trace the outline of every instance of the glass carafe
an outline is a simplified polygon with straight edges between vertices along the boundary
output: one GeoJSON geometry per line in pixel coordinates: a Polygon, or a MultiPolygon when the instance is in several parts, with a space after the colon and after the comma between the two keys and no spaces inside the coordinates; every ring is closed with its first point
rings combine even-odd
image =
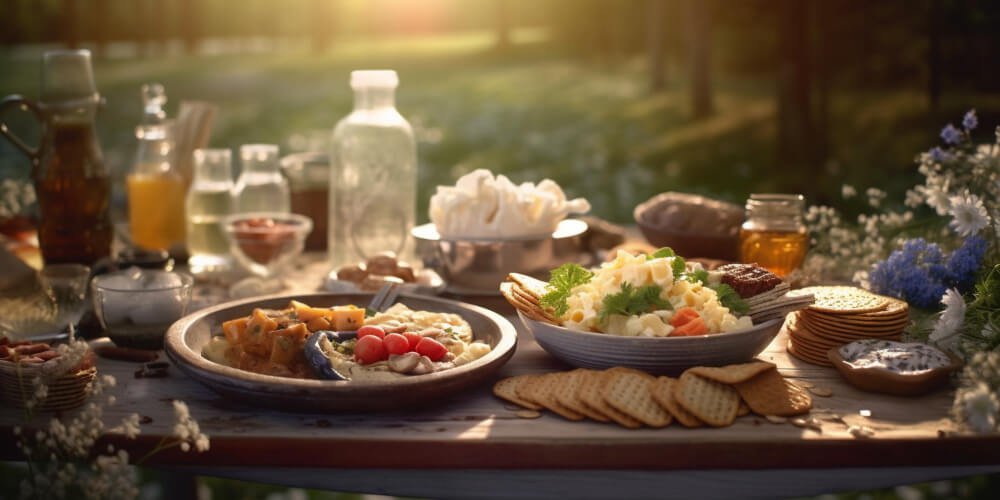
{"type": "Polygon", "coordinates": [[[793,194],[752,194],[746,204],[747,217],[741,228],[740,235],[740,257],[742,262],[759,264],[779,276],[784,277],[796,269],[802,264],[809,247],[809,234],[803,222],[804,200],[803,195],[793,194]]]}
{"type": "Polygon", "coordinates": [[[190,270],[196,275],[206,275],[227,270],[231,267],[229,251],[229,244],[222,226],[222,220],[233,212],[233,186],[230,151],[226,149],[199,149],[194,151],[194,178],[186,198],[187,228],[187,248],[190,256],[188,262],[190,270]]]}
{"type": "Polygon", "coordinates": [[[332,136],[328,231],[328,248],[331,264],[334,269],[366,259],[380,252],[391,251],[408,260],[412,253],[412,243],[409,233],[415,222],[417,175],[416,144],[411,126],[395,107],[395,89],[399,83],[395,71],[381,70],[377,71],[354,71],[351,75],[351,86],[354,91],[354,110],[337,124],[332,136]]]}
{"type": "Polygon", "coordinates": [[[63,263],[93,264],[99,259],[110,255],[113,232],[109,213],[111,184],[95,128],[96,113],[101,101],[93,80],[89,50],[53,51],[44,53],[40,100],[36,102],[17,95],[8,96],[0,102],[0,116],[13,109],[28,110],[40,121],[42,132],[40,146],[34,149],[10,131],[5,123],[0,123],[0,133],[32,160],[32,178],[37,197],[40,215],[38,235],[42,256],[46,264],[63,263]]]}
{"type": "Polygon", "coordinates": [[[240,147],[241,167],[241,173],[234,188],[235,208],[236,213],[261,212],[277,212],[286,213],[290,212],[290,191],[288,183],[281,173],[279,167],[278,146],[271,144],[247,144],[240,147]]]}
{"type": "Polygon", "coordinates": [[[177,171],[174,155],[174,141],[172,135],[172,122],[166,119],[162,107],[167,100],[161,84],[146,84],[142,88],[145,112],[143,123],[136,128],[137,152],[132,171],[127,178],[127,187],[129,203],[129,220],[133,243],[140,248],[159,250],[177,250],[185,243],[185,220],[184,209],[186,186],[183,176],[177,171]]]}

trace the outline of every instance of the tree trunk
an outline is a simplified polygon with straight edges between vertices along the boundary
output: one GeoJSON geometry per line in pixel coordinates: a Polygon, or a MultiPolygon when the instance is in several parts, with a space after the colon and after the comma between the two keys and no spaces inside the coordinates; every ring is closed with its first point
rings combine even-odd
{"type": "Polygon", "coordinates": [[[781,4],[779,20],[779,57],[778,86],[778,153],[779,161],[791,171],[801,172],[803,167],[812,167],[814,151],[812,141],[814,131],[811,110],[811,87],[809,61],[808,13],[812,0],[786,0],[781,4]]]}
{"type": "Polygon", "coordinates": [[[496,42],[495,49],[499,52],[505,52],[509,50],[511,45],[511,39],[510,32],[511,30],[509,0],[494,0],[496,17],[496,42]]]}
{"type": "Polygon", "coordinates": [[[94,0],[92,5],[94,14],[93,25],[93,38],[95,45],[96,58],[105,58],[107,49],[109,24],[108,21],[110,14],[108,0],[94,0]]]}
{"type": "Polygon", "coordinates": [[[199,40],[199,23],[200,19],[196,0],[180,0],[179,5],[179,13],[182,38],[185,52],[190,55],[197,52],[199,40]]]}
{"type": "Polygon", "coordinates": [[[928,35],[929,39],[927,56],[928,78],[928,103],[932,112],[938,111],[942,89],[941,74],[941,53],[940,40],[941,36],[940,27],[941,5],[939,0],[930,0],[927,23],[928,23],[928,35]]]}
{"type": "Polygon", "coordinates": [[[319,53],[325,52],[329,47],[334,29],[333,18],[333,9],[330,0],[313,0],[313,14],[312,19],[313,37],[312,39],[313,51],[319,53]]]}
{"type": "Polygon", "coordinates": [[[665,0],[646,0],[647,31],[646,35],[648,60],[650,75],[650,88],[653,93],[664,89],[666,80],[665,53],[664,41],[665,35],[665,0]]]}
{"type": "Polygon", "coordinates": [[[695,118],[703,118],[712,114],[714,108],[711,87],[711,14],[709,10],[711,6],[707,0],[688,0],[686,9],[688,31],[689,63],[691,72],[692,110],[695,118]]]}
{"type": "Polygon", "coordinates": [[[61,20],[63,37],[67,47],[70,49],[75,49],[79,47],[79,35],[78,28],[76,23],[78,18],[77,0],[63,0],[63,14],[61,20]]]}

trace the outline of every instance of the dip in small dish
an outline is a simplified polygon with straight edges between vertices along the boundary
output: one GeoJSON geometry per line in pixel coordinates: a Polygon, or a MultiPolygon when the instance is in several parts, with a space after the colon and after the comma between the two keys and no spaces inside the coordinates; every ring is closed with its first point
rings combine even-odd
{"type": "Polygon", "coordinates": [[[924,394],[942,386],[946,383],[950,374],[961,366],[961,361],[954,356],[929,345],[920,343],[909,343],[872,339],[863,339],[829,350],[828,357],[835,367],[849,383],[862,390],[902,396],[914,396],[924,394]]]}

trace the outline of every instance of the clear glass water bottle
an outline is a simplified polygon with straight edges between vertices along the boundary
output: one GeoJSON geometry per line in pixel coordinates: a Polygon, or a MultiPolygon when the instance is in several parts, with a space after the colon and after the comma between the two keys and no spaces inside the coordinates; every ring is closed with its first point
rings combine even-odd
{"type": "Polygon", "coordinates": [[[395,107],[395,90],[399,82],[395,71],[387,70],[352,71],[350,83],[354,93],[354,110],[335,126],[331,146],[331,168],[329,197],[328,248],[332,268],[364,260],[380,252],[391,251],[406,260],[412,255],[412,242],[409,233],[415,222],[417,177],[416,144],[411,126],[395,107]]]}
{"type": "Polygon", "coordinates": [[[242,170],[234,188],[235,206],[235,212],[239,213],[256,212],[279,212],[286,213],[290,212],[290,191],[288,183],[281,173],[279,167],[278,146],[271,144],[247,144],[240,147],[241,166],[242,170]]]}
{"type": "Polygon", "coordinates": [[[194,151],[194,177],[186,199],[187,225],[187,247],[190,255],[189,266],[194,275],[203,275],[228,270],[231,265],[228,242],[221,224],[224,217],[232,213],[234,207],[231,156],[229,149],[199,149],[194,151]]]}

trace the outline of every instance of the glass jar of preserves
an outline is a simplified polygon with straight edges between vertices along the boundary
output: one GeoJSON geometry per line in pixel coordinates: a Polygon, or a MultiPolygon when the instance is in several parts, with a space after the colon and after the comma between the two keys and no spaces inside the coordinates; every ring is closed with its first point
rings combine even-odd
{"type": "Polygon", "coordinates": [[[781,277],[785,277],[802,264],[809,247],[809,238],[808,231],[803,222],[804,196],[795,194],[752,194],[746,204],[746,220],[740,229],[740,258],[742,262],[759,264],[781,277]]]}

